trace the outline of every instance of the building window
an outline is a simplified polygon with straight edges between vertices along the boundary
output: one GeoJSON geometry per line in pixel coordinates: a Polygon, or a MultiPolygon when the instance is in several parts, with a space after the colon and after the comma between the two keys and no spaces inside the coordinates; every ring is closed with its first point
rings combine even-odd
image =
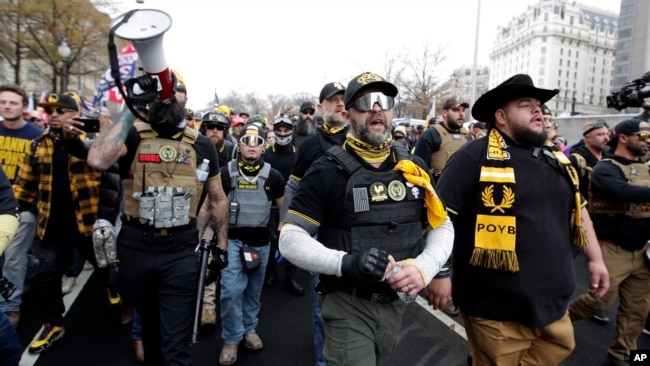
{"type": "Polygon", "coordinates": [[[540,65],[545,65],[545,57],[541,57],[540,60],[540,65]]]}
{"type": "Polygon", "coordinates": [[[542,76],[544,75],[545,70],[544,68],[540,68],[539,71],[539,75],[542,76]]]}
{"type": "Polygon", "coordinates": [[[549,19],[548,13],[544,13],[544,20],[546,23],[549,19]]]}
{"type": "Polygon", "coordinates": [[[570,23],[569,21],[570,25],[572,25],[574,24],[574,16],[570,16],[570,23]]]}
{"type": "Polygon", "coordinates": [[[546,47],[541,47],[541,54],[546,54],[546,47]]]}

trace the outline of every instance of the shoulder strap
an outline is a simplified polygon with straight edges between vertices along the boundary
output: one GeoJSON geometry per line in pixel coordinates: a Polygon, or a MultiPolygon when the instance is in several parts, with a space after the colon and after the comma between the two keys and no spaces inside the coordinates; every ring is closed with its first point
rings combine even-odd
{"type": "Polygon", "coordinates": [[[581,155],[576,153],[571,153],[570,155],[574,157],[576,160],[579,169],[579,173],[580,177],[586,177],[584,176],[590,177],[592,169],[591,168],[587,166],[585,158],[581,155]]]}
{"type": "Polygon", "coordinates": [[[401,144],[393,144],[392,146],[394,149],[397,156],[397,160],[411,160],[411,155],[407,149],[401,144]]]}
{"type": "Polygon", "coordinates": [[[259,177],[265,179],[263,180],[267,180],[270,174],[271,169],[271,165],[270,164],[265,162],[260,172],[259,177]]]}
{"type": "Polygon", "coordinates": [[[357,161],[354,157],[345,151],[339,146],[335,145],[326,151],[326,155],[338,163],[340,168],[345,170],[351,175],[356,171],[362,168],[361,163],[357,161]]]}

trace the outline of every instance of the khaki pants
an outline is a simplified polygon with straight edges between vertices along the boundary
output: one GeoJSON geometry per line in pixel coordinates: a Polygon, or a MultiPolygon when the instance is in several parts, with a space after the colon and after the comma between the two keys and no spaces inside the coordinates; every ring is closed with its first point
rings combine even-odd
{"type": "Polygon", "coordinates": [[[497,321],[468,316],[461,311],[465,326],[474,366],[485,366],[489,365],[510,366],[542,365],[546,366],[557,365],[571,354],[575,346],[573,327],[567,312],[561,319],[542,328],[533,329],[519,323],[497,321]]]}
{"type": "Polygon", "coordinates": [[[637,349],[637,340],[644,327],[646,318],[650,309],[650,267],[646,262],[644,249],[633,251],[626,250],[608,241],[600,240],[602,255],[610,276],[610,286],[608,292],[600,299],[595,298],[591,293],[586,293],[575,299],[569,305],[569,313],[573,321],[591,317],[608,309],[615,303],[617,296],[620,300],[617,313],[616,330],[613,343],[608,350],[610,354],[621,360],[627,355],[631,349],[637,349]]]}

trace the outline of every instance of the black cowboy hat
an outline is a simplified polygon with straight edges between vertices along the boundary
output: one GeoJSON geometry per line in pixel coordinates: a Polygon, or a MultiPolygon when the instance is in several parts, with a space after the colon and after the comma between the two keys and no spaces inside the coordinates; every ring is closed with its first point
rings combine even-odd
{"type": "Polygon", "coordinates": [[[488,123],[494,123],[494,112],[513,99],[529,97],[533,97],[539,100],[542,105],[559,93],[557,89],[550,90],[535,87],[530,76],[525,74],[518,74],[513,76],[496,87],[483,94],[475,103],[472,109],[472,115],[474,119],[488,123]]]}

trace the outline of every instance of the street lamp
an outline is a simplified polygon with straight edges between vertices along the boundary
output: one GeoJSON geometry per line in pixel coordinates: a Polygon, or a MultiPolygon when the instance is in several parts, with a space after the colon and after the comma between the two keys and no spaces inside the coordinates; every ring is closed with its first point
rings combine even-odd
{"type": "Polygon", "coordinates": [[[59,92],[64,93],[67,89],[68,68],[67,61],[68,57],[71,55],[71,50],[67,43],[67,39],[65,37],[61,44],[58,48],[58,52],[61,57],[62,63],[61,91],[59,92]]]}

